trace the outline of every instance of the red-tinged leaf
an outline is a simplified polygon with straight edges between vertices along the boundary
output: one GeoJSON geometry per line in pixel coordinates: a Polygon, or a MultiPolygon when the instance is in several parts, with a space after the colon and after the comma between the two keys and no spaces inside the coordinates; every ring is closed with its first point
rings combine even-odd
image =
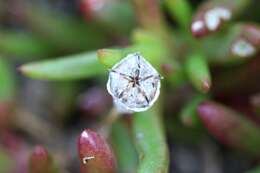
{"type": "Polygon", "coordinates": [[[134,26],[134,15],[129,1],[107,0],[80,0],[80,10],[86,21],[94,21],[100,25],[106,28],[106,32],[108,31],[114,34],[129,32],[132,27],[134,26]],[[114,15],[116,14],[121,14],[119,15],[114,15]]]}
{"type": "Polygon", "coordinates": [[[236,1],[229,1],[221,0],[217,1],[211,0],[212,1],[207,1],[202,4],[198,9],[193,18],[191,26],[191,29],[193,36],[198,37],[203,37],[208,35],[219,30],[223,24],[229,21],[235,16],[240,13],[242,9],[246,9],[244,8],[251,2],[246,0],[236,1]]]}
{"type": "Polygon", "coordinates": [[[248,38],[248,41],[257,47],[260,47],[260,27],[258,23],[258,25],[256,24],[243,24],[242,27],[242,34],[247,40],[248,38]]]}
{"type": "Polygon", "coordinates": [[[29,162],[29,173],[56,173],[52,159],[49,154],[47,150],[42,146],[41,147],[40,145],[35,147],[33,152],[30,157],[29,162]]]}
{"type": "Polygon", "coordinates": [[[230,146],[252,154],[259,155],[260,153],[260,130],[257,126],[235,111],[220,104],[210,101],[205,101],[200,104],[197,109],[200,117],[203,123],[210,133],[219,140],[223,143],[230,146]]]}
{"type": "Polygon", "coordinates": [[[83,131],[79,137],[78,142],[78,149],[80,160],[81,172],[84,173],[115,173],[116,171],[116,163],[111,149],[109,145],[106,141],[105,139],[95,132],[89,129],[87,129],[83,131]]]}
{"type": "Polygon", "coordinates": [[[239,57],[245,58],[255,56],[258,51],[260,47],[260,28],[258,25],[254,24],[240,24],[242,25],[238,25],[238,27],[240,30],[239,34],[238,35],[234,40],[232,43],[231,48],[230,47],[232,55],[239,57]]]}
{"type": "Polygon", "coordinates": [[[27,171],[28,166],[27,161],[28,163],[28,149],[27,145],[23,139],[13,133],[6,131],[7,132],[2,131],[0,137],[0,142],[5,149],[12,160],[12,165],[14,165],[12,168],[12,173],[28,173],[28,169],[27,171]]]}

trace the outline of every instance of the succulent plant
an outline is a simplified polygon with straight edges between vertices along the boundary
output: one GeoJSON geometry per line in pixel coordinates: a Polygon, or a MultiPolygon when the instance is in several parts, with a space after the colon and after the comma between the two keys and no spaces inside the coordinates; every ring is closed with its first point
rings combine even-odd
{"type": "Polygon", "coordinates": [[[134,172],[143,173],[189,172],[183,168],[194,155],[202,155],[201,170],[211,170],[221,162],[217,159],[221,156],[223,160],[236,154],[249,164],[239,171],[257,172],[260,152],[260,95],[260,62],[259,57],[260,37],[259,17],[258,10],[259,4],[257,0],[206,0],[202,1],[174,0],[84,0],[67,2],[60,0],[51,2],[47,1],[13,0],[7,3],[0,0],[0,25],[5,26],[0,29],[0,159],[9,164],[0,166],[0,170],[8,170],[35,173],[79,172],[84,173],[113,173],[117,172],[130,173],[134,172]],[[185,145],[199,147],[200,154],[180,150],[177,145],[185,145]],[[18,169],[10,170],[10,160],[16,161],[18,169]],[[39,143],[30,154],[27,150],[39,143]],[[13,69],[18,66],[17,72],[13,69]],[[177,156],[180,152],[182,157],[177,156]],[[78,6],[73,8],[72,4],[78,6]]]}

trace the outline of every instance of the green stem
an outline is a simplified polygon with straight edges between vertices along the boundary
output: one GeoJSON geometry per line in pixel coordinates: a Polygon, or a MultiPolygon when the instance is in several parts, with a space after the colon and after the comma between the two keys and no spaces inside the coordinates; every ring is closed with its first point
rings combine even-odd
{"type": "Polygon", "coordinates": [[[133,3],[135,8],[136,16],[140,25],[141,26],[146,29],[150,30],[154,30],[156,31],[161,30],[162,26],[163,28],[164,23],[161,12],[159,6],[159,4],[157,0],[133,0],[133,3]]]}
{"type": "Polygon", "coordinates": [[[168,150],[165,137],[163,128],[160,119],[160,113],[158,107],[154,107],[148,111],[136,113],[133,116],[133,130],[139,156],[139,165],[136,173],[167,173],[168,171],[169,158],[168,154],[168,150]]]}
{"type": "Polygon", "coordinates": [[[126,124],[121,120],[122,121],[117,121],[117,122],[113,124],[112,133],[111,138],[112,136],[112,142],[114,151],[117,157],[117,160],[119,172],[127,173],[131,173],[135,172],[138,163],[138,159],[136,151],[133,144],[126,124]]]}

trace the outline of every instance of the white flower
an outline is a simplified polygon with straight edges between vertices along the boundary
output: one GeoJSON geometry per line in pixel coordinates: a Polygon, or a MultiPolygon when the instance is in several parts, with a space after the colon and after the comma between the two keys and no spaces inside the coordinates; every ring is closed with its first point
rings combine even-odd
{"type": "Polygon", "coordinates": [[[144,59],[139,53],[134,53],[128,55],[123,59],[119,62],[113,66],[109,73],[109,78],[107,84],[107,89],[110,94],[113,98],[115,104],[119,112],[124,113],[139,112],[144,111],[150,108],[154,103],[157,99],[160,93],[160,80],[161,78],[157,71],[153,68],[151,64],[144,59]]]}

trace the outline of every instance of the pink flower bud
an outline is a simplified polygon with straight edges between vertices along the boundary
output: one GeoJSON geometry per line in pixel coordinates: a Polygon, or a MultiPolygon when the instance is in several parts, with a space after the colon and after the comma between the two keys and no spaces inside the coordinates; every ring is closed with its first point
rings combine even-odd
{"type": "Polygon", "coordinates": [[[113,153],[105,139],[95,132],[89,129],[87,129],[83,131],[79,137],[78,142],[78,149],[80,160],[81,172],[84,173],[115,173],[116,171],[116,164],[113,153]]]}

